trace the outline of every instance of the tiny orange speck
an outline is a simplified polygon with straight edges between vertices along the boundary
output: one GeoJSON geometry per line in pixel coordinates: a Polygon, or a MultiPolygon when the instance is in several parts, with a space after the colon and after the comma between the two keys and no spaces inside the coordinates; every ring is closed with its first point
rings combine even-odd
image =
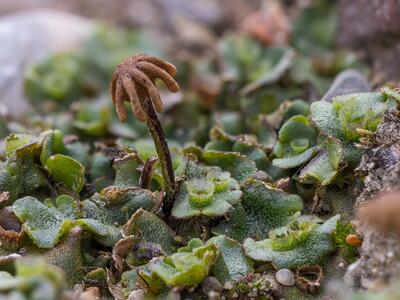
{"type": "Polygon", "coordinates": [[[360,247],[362,245],[362,241],[358,235],[356,234],[349,234],[346,238],[346,240],[345,240],[347,244],[356,247],[360,247]]]}

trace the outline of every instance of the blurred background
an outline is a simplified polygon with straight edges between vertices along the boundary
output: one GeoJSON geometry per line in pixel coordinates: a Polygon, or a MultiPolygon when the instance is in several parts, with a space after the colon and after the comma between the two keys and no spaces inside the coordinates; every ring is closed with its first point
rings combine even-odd
{"type": "MultiPolygon", "coordinates": [[[[179,67],[178,81],[183,88],[180,95],[165,95],[166,108],[191,114],[208,116],[214,108],[239,109],[249,112],[269,114],[287,99],[303,99],[310,101],[322,98],[336,74],[347,68],[355,68],[367,76],[373,87],[386,83],[399,81],[400,75],[400,5],[398,0],[313,0],[192,0],[26,0],[20,1],[0,0],[0,64],[0,105],[2,115],[12,127],[11,120],[24,119],[19,125],[4,131],[3,136],[10,131],[21,131],[39,126],[38,130],[62,126],[51,121],[33,121],[25,115],[34,108],[36,113],[49,114],[68,108],[76,118],[80,113],[82,122],[88,118],[88,112],[81,112],[76,100],[107,97],[109,80],[114,67],[125,58],[140,52],[149,52],[169,59],[179,67]]],[[[182,138],[192,137],[182,132],[182,138]]],[[[200,126],[201,120],[197,119],[196,126],[200,126]]]]}

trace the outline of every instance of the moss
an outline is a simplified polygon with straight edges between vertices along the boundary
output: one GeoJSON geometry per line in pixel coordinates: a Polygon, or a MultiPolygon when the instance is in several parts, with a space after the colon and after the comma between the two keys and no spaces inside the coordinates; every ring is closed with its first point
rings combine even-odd
{"type": "Polygon", "coordinates": [[[333,237],[336,245],[339,249],[340,250],[340,254],[347,262],[351,263],[355,261],[358,257],[359,255],[358,248],[355,246],[351,245],[346,242],[346,237],[351,234],[355,234],[356,233],[355,226],[353,225],[349,222],[341,222],[340,219],[337,223],[336,229],[333,233],[333,237]]]}

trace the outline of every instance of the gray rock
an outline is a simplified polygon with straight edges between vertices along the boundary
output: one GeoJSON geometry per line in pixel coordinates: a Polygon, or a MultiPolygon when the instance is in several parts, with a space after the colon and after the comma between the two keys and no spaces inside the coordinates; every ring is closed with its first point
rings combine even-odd
{"type": "Polygon", "coordinates": [[[265,171],[259,170],[254,174],[253,178],[261,181],[268,182],[273,182],[273,180],[271,176],[267,173],[265,171]]]}
{"type": "Polygon", "coordinates": [[[359,207],[374,199],[382,192],[400,190],[400,142],[400,122],[397,110],[389,110],[384,116],[375,135],[377,145],[370,149],[366,150],[356,171],[363,179],[364,186],[361,194],[357,197],[356,206],[359,207]]]}
{"type": "Polygon", "coordinates": [[[291,286],[295,284],[295,278],[293,272],[288,269],[281,269],[277,271],[275,275],[277,282],[278,282],[283,285],[287,286],[291,286]]]}
{"type": "Polygon", "coordinates": [[[132,291],[129,295],[128,300],[144,300],[145,298],[144,291],[142,290],[134,290],[136,291],[132,291]]]}
{"type": "Polygon", "coordinates": [[[210,276],[206,278],[205,279],[202,284],[202,290],[205,295],[209,295],[212,291],[213,292],[220,294],[222,291],[222,286],[221,284],[216,277],[210,276]]]}
{"type": "MultiPolygon", "coordinates": [[[[364,187],[361,193],[356,200],[356,207],[360,207],[365,205],[371,201],[374,201],[381,192],[400,191],[400,158],[399,154],[400,144],[400,122],[397,110],[388,110],[382,120],[375,135],[376,145],[365,152],[357,169],[357,174],[363,178],[364,187]]],[[[358,229],[363,235],[363,241],[360,251],[360,258],[354,264],[350,265],[344,278],[346,284],[353,288],[374,289],[380,288],[397,279],[400,273],[400,238],[394,233],[377,231],[375,224],[369,224],[362,221],[358,229]]],[[[380,219],[385,219],[389,216],[381,215],[380,219]]]]}
{"type": "Polygon", "coordinates": [[[323,97],[322,100],[326,101],[331,102],[333,98],[340,95],[353,93],[364,92],[368,92],[372,90],[368,82],[362,74],[356,70],[349,69],[344,71],[337,75],[334,81],[329,89],[323,97]]]}
{"type": "Polygon", "coordinates": [[[363,235],[363,244],[360,250],[360,258],[354,263],[350,265],[344,277],[344,280],[347,285],[352,288],[375,289],[382,287],[398,278],[400,267],[400,262],[399,258],[400,252],[400,242],[397,236],[393,234],[387,234],[385,235],[368,226],[361,227],[363,235]],[[387,253],[393,253],[393,255],[387,255],[387,253]]]}
{"type": "Polygon", "coordinates": [[[92,21],[81,17],[66,13],[48,10],[35,10],[37,11],[21,12],[17,13],[0,18],[0,65],[2,66],[0,70],[0,102],[6,105],[11,116],[19,116],[28,111],[31,107],[23,94],[23,76],[27,67],[31,64],[47,57],[49,54],[57,52],[64,52],[78,47],[81,43],[94,29],[92,21]]]}

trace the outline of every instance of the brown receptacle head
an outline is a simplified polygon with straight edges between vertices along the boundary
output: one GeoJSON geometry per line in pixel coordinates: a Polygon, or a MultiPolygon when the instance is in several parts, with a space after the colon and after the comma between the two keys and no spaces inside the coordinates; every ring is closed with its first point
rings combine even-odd
{"type": "Polygon", "coordinates": [[[149,118],[143,104],[149,99],[157,112],[162,112],[162,103],[160,95],[155,85],[156,79],[161,79],[166,85],[171,92],[178,92],[179,86],[173,78],[177,72],[175,66],[157,57],[145,54],[139,54],[127,59],[119,65],[117,67],[112,77],[110,88],[111,95],[119,118],[123,123],[127,117],[124,104],[124,100],[130,102],[134,114],[141,122],[145,122],[149,118]]]}

